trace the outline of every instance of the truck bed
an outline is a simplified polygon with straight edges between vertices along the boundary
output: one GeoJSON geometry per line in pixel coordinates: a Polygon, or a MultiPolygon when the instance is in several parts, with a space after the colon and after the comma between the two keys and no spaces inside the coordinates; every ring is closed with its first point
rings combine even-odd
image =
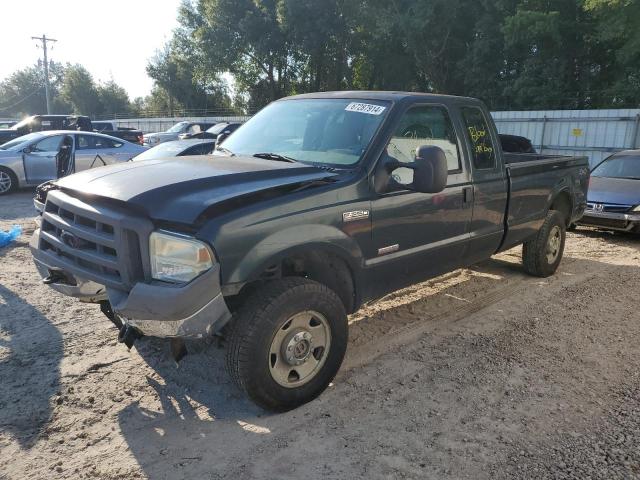
{"type": "Polygon", "coordinates": [[[505,218],[505,235],[501,250],[509,248],[532,236],[541,226],[546,214],[550,199],[557,193],[564,190],[568,192],[567,198],[571,199],[575,198],[574,202],[568,206],[572,211],[572,216],[586,205],[586,198],[580,189],[576,187],[576,179],[587,179],[589,175],[579,175],[584,168],[588,171],[589,162],[587,157],[531,154],[504,153],[507,176],[508,202],[505,218]]]}

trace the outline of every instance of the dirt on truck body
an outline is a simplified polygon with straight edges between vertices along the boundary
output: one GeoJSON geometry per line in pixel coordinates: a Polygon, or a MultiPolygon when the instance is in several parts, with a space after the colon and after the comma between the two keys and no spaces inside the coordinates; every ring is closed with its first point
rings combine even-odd
{"type": "Polygon", "coordinates": [[[215,343],[193,343],[192,352],[176,368],[164,341],[143,337],[130,352],[115,341],[113,328],[96,305],[78,303],[72,298],[52,291],[39,281],[28,248],[28,235],[33,226],[32,192],[11,195],[0,200],[0,230],[20,223],[25,233],[20,241],[0,250],[0,476],[4,480],[86,478],[113,479],[271,478],[294,479],[396,478],[425,479],[637,478],[640,467],[640,381],[640,320],[637,297],[640,286],[640,245],[636,238],[581,228],[568,235],[564,259],[556,275],[542,280],[524,274],[519,248],[509,250],[470,269],[458,270],[391,295],[349,317],[350,337],[344,365],[332,386],[317,400],[285,414],[269,415],[243,398],[224,372],[224,351],[215,343]]]}

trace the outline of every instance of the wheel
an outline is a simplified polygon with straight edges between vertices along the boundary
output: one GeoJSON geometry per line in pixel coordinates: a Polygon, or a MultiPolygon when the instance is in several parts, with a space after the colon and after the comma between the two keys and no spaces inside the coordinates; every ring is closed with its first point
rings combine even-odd
{"type": "Polygon", "coordinates": [[[0,167],[0,195],[8,194],[18,188],[18,183],[16,175],[10,170],[8,168],[0,167]]]}
{"type": "Polygon", "coordinates": [[[267,283],[251,294],[239,309],[229,334],[226,367],[233,381],[257,404],[269,410],[288,411],[312,400],[325,390],[338,371],[345,354],[348,337],[348,327],[345,309],[337,294],[322,284],[303,278],[288,278],[267,283]]]}
{"type": "Polygon", "coordinates": [[[547,277],[555,273],[561,261],[564,249],[566,234],[566,225],[563,217],[558,211],[550,210],[542,226],[535,237],[523,244],[523,262],[525,271],[531,275],[539,277],[547,277]]]}

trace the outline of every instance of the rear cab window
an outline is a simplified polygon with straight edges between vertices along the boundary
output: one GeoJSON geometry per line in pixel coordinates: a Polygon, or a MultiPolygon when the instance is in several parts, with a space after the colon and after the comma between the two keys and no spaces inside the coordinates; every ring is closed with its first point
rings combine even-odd
{"type": "Polygon", "coordinates": [[[466,134],[471,146],[473,164],[476,170],[491,170],[496,168],[496,153],[488,123],[482,110],[477,107],[462,107],[461,111],[466,130],[466,134]]]}

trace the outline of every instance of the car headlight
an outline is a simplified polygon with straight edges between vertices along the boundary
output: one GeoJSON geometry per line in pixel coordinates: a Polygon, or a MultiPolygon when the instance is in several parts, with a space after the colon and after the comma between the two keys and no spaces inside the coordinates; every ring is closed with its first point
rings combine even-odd
{"type": "Polygon", "coordinates": [[[630,211],[635,212],[640,212],[640,205],[639,205],[635,207],[630,211]]]}
{"type": "Polygon", "coordinates": [[[186,283],[192,280],[202,273],[212,268],[214,260],[213,255],[204,243],[190,237],[177,234],[158,232],[153,232],[150,236],[149,244],[152,278],[163,281],[175,283],[186,283]]]}

